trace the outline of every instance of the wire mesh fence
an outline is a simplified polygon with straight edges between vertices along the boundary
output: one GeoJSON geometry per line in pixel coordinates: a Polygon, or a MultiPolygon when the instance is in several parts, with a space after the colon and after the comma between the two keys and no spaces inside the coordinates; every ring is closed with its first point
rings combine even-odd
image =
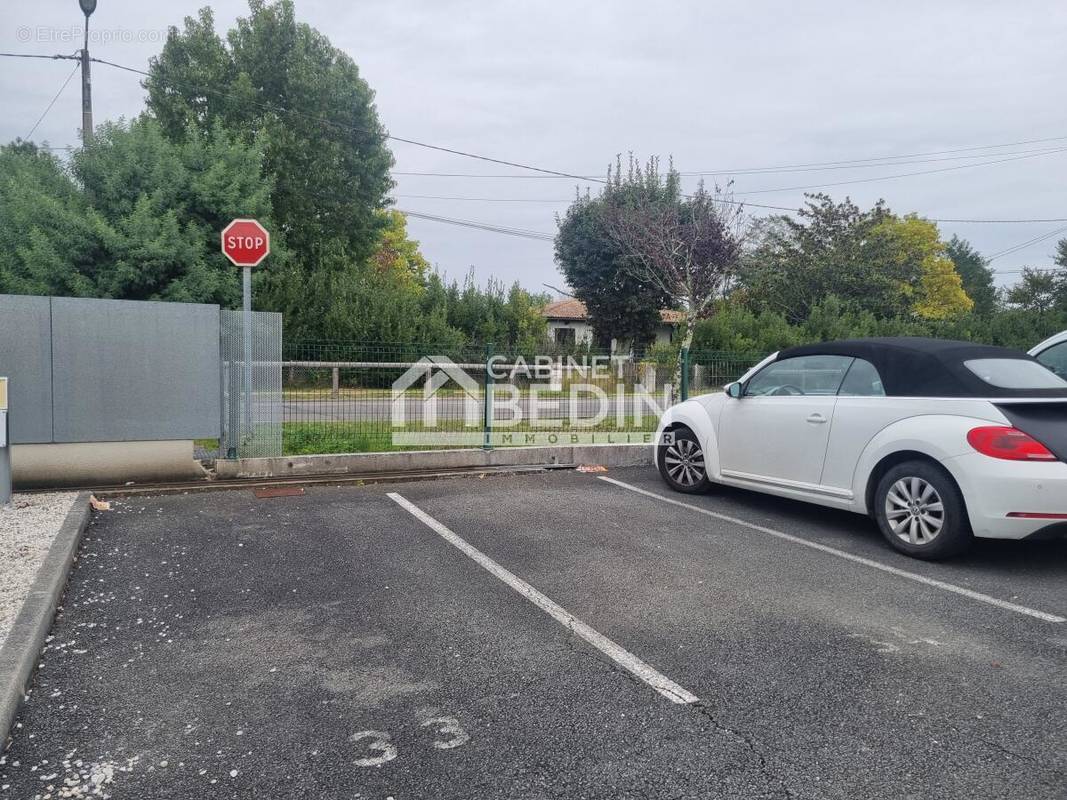
{"type": "Polygon", "coordinates": [[[251,341],[251,368],[247,369],[244,351],[244,316],[241,311],[221,310],[220,340],[222,402],[221,437],[218,444],[218,454],[223,457],[249,458],[279,456],[283,453],[282,367],[282,315],[274,312],[255,312],[252,316],[251,341]],[[250,392],[244,389],[250,377],[250,392]]]}
{"type": "Polygon", "coordinates": [[[710,350],[695,350],[689,352],[685,360],[687,376],[686,395],[691,396],[720,391],[726,385],[739,379],[745,372],[764,358],[766,354],[749,354],[710,350]]]}
{"type": "Polygon", "coordinates": [[[657,362],[638,355],[590,352],[548,355],[496,350],[493,345],[459,347],[343,342],[291,342],[286,345],[283,363],[284,452],[291,454],[384,451],[439,447],[508,446],[538,444],[650,441],[662,410],[678,400],[674,362],[657,362]]]}
{"type": "MultiPolygon", "coordinates": [[[[253,435],[238,454],[327,454],[451,448],[600,443],[651,443],[660,416],[667,407],[687,397],[720,390],[758,361],[762,356],[718,351],[683,352],[680,370],[676,352],[618,353],[592,351],[543,353],[528,353],[482,345],[455,346],[327,341],[286,342],[275,365],[276,372],[258,368],[262,352],[257,349],[255,379],[262,401],[253,402],[253,435]],[[275,385],[278,403],[269,402],[275,385]]],[[[241,387],[241,355],[231,347],[239,347],[240,324],[235,318],[224,342],[224,391],[241,387]]],[[[230,429],[242,436],[243,417],[232,411],[223,422],[224,435],[218,455],[226,458],[230,429]]]]}

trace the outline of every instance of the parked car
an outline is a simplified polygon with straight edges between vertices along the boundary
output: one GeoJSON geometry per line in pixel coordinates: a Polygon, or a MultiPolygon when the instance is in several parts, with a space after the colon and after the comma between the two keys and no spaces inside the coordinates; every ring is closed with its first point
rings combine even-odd
{"type": "Polygon", "coordinates": [[[1067,331],[1063,331],[1042,342],[1030,350],[1029,354],[1061,377],[1067,379],[1067,331]]]}
{"type": "Polygon", "coordinates": [[[721,392],[697,397],[669,408],[662,418],[655,461],[664,481],[676,491],[694,493],[720,483],[871,515],[892,547],[917,558],[942,558],[964,551],[974,536],[1007,539],[1067,535],[1067,382],[1021,351],[954,341],[906,337],[841,341],[795,347],[769,356],[721,392]]]}

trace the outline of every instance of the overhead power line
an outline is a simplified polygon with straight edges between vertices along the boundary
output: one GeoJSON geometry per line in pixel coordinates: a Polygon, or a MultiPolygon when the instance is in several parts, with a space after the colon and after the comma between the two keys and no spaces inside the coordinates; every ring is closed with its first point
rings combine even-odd
{"type": "Polygon", "coordinates": [[[1041,151],[1037,153],[949,167],[917,171],[835,182],[810,185],[741,191],[734,193],[738,195],[760,194],[834,187],[923,175],[954,171],[976,167],[993,165],[1037,157],[1043,155],[1067,152],[1067,147],[1041,151]]]}
{"type": "Polygon", "coordinates": [[[544,203],[560,205],[571,203],[574,198],[560,199],[503,198],[495,198],[456,196],[423,195],[415,194],[398,194],[394,196],[399,198],[456,201],[503,202],[514,203],[544,203]]]}
{"type": "MultiPolygon", "coordinates": [[[[406,199],[421,199],[451,201],[524,203],[541,203],[563,205],[571,202],[573,198],[548,199],[536,198],[494,198],[447,195],[449,196],[410,194],[398,194],[394,197],[406,199]]],[[[931,222],[961,224],[1042,224],[1067,222],[1067,217],[1037,218],[948,218],[923,217],[931,222]]]]}
{"type": "MultiPolygon", "coordinates": [[[[595,178],[477,154],[372,130],[348,123],[343,123],[270,103],[251,101],[255,105],[265,110],[290,114],[338,128],[370,134],[380,135],[385,139],[459,156],[541,173],[548,175],[607,184],[606,178],[595,178]]],[[[141,75],[151,77],[151,72],[92,57],[91,61],[141,75]]],[[[762,208],[795,212],[797,208],[744,202],[722,198],[722,202],[734,205],[743,205],[762,208]]],[[[194,85],[198,90],[232,99],[242,99],[228,93],[198,85],[194,85]]],[[[174,83],[192,85],[182,81],[170,81],[174,83]]]]}
{"type": "Polygon", "coordinates": [[[1067,217],[1060,217],[1058,218],[1038,218],[1002,219],[930,218],[930,221],[945,223],[974,224],[1017,224],[1021,223],[1036,224],[1048,223],[1067,222],[1067,217]]]}
{"type": "Polygon", "coordinates": [[[63,83],[60,88],[39,117],[24,139],[29,140],[62,94],[80,67],[80,64],[76,64],[74,68],[63,83]]]}
{"type": "Polygon", "coordinates": [[[519,237],[547,241],[554,241],[554,235],[546,232],[495,225],[487,223],[428,214],[398,208],[396,209],[407,216],[426,220],[519,237]]]}
{"type": "MultiPolygon", "coordinates": [[[[854,165],[873,162],[882,162],[874,165],[893,166],[884,162],[898,162],[903,159],[971,152],[1007,147],[1067,140],[1067,135],[1003,143],[899,155],[762,167],[710,170],[679,173],[685,175],[720,175],[744,173],[771,172],[854,165]]],[[[478,154],[384,133],[385,138],[395,141],[464,157],[541,173],[547,176],[607,183],[605,178],[592,175],[581,175],[478,154]]],[[[342,123],[280,106],[252,101],[261,107],[297,115],[329,125],[371,133],[378,132],[347,123],[342,123]]],[[[145,70],[94,57],[90,61],[151,78],[151,73],[145,70]]],[[[55,59],[79,58],[75,55],[55,55],[0,53],[0,56],[55,59]]],[[[482,176],[458,173],[410,173],[398,172],[394,174],[433,174],[452,177],[538,177],[534,176],[482,176]]],[[[199,85],[198,89],[232,99],[234,95],[199,85]]],[[[1028,157],[1063,151],[1067,148],[1055,148],[1024,154],[1028,157]]],[[[958,168],[978,165],[963,165],[958,168]]]]}
{"type": "Polygon", "coordinates": [[[0,57],[10,57],[17,58],[38,59],[61,60],[80,60],[80,56],[72,54],[30,54],[16,53],[0,52],[0,57]]]}
{"type": "MultiPolygon", "coordinates": [[[[1067,140],[1067,136],[1057,136],[1047,138],[1024,140],[998,144],[973,146],[969,147],[919,153],[904,154],[895,156],[872,157],[822,162],[815,162],[767,167],[747,168],[743,169],[696,172],[688,174],[722,174],[728,172],[772,171],[816,167],[824,167],[865,163],[901,159],[917,158],[969,152],[1030,144],[1035,144],[1067,140]]],[[[997,155],[991,153],[986,155],[997,155]]]]}
{"type": "Polygon", "coordinates": [[[1020,243],[990,255],[987,259],[989,261],[999,258],[1003,256],[1018,252],[1033,245],[1067,232],[1067,226],[1064,226],[1020,243]]]}
{"type": "MultiPolygon", "coordinates": [[[[551,175],[581,180],[592,180],[579,175],[482,155],[380,132],[347,123],[341,123],[321,117],[271,104],[252,102],[268,109],[296,115],[325,124],[371,134],[378,133],[390,140],[454,155],[551,175]]],[[[93,58],[92,61],[123,70],[150,77],[151,72],[119,64],[101,59],[93,58]]],[[[232,99],[232,95],[198,85],[196,88],[232,99]]],[[[604,184],[605,179],[594,179],[604,184]]]]}
{"type": "MultiPolygon", "coordinates": [[[[751,175],[862,169],[871,169],[919,164],[981,159],[993,156],[1036,155],[1058,152],[1063,148],[1044,148],[1040,149],[1002,153],[980,153],[930,158],[913,159],[906,156],[892,156],[846,161],[817,162],[812,165],[786,165],[778,167],[762,167],[689,171],[679,171],[678,175],[682,177],[751,175]]],[[[490,179],[536,179],[545,180],[556,179],[557,176],[545,175],[467,173],[417,171],[392,171],[394,175],[403,176],[490,179]]],[[[595,180],[597,176],[585,175],[586,180],[595,180]]],[[[988,148],[999,147],[990,144],[988,148]]]]}
{"type": "MultiPolygon", "coordinates": [[[[299,116],[331,126],[371,134],[376,134],[390,140],[454,155],[540,173],[536,176],[513,175],[505,177],[542,177],[563,178],[607,184],[606,178],[561,171],[460,150],[411,139],[332,120],[270,103],[251,101],[255,105],[265,110],[299,116]]],[[[878,162],[875,166],[891,166],[890,160],[901,164],[901,159],[980,151],[1005,147],[1067,140],[1067,136],[1058,136],[996,144],[910,154],[826,162],[816,162],[732,171],[737,172],[767,172],[850,165],[878,162]]],[[[1066,151],[1065,147],[1031,152],[1000,159],[937,169],[824,184],[739,192],[736,194],[752,194],[828,187],[876,181],[990,165],[1066,151]]],[[[797,212],[798,208],[729,199],[724,199],[725,203],[780,211],[797,212]]],[[[135,74],[152,77],[149,71],[93,57],[91,61],[135,74]]],[[[0,56],[24,58],[62,59],[77,59],[76,55],[55,55],[0,53],[0,56]]],[[[235,100],[232,94],[200,85],[194,85],[198,90],[235,100]]],[[[481,198],[485,202],[520,202],[512,199],[481,198]]],[[[684,173],[689,175],[704,174],[728,174],[729,170],[709,171],[698,173],[684,173]]],[[[988,222],[986,220],[959,220],[943,219],[933,221],[952,222],[988,222]]],[[[425,173],[451,176],[484,177],[457,173],[425,173]]],[[[987,220],[991,222],[1023,222],[1023,220],[987,220]]],[[[192,85],[184,81],[170,80],[171,84],[192,85]]],[[[1061,221],[1057,218],[1046,220],[1025,220],[1031,222],[1061,221]]],[[[475,198],[451,197],[446,199],[462,200],[475,198]]],[[[422,199],[438,199],[437,196],[422,196],[422,199]]],[[[417,174],[397,172],[393,174],[417,174]]]]}

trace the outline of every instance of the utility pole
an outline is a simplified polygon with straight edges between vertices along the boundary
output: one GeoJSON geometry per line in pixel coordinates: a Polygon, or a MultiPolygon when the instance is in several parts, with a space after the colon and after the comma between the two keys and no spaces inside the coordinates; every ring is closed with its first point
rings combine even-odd
{"type": "Polygon", "coordinates": [[[88,46],[89,18],[96,8],[97,0],[79,0],[79,4],[85,16],[85,31],[84,44],[81,54],[82,102],[82,136],[83,146],[91,141],[93,134],[93,118],[91,88],[91,65],[88,46]]]}

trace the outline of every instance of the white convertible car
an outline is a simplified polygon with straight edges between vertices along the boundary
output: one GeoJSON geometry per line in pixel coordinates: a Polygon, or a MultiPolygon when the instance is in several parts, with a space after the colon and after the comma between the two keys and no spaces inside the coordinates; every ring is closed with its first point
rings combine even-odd
{"type": "Polygon", "coordinates": [[[1060,376],[1067,379],[1067,331],[1063,331],[1042,342],[1030,350],[1029,354],[1034,357],[1041,363],[1060,376]]]}
{"type": "Polygon", "coordinates": [[[882,338],[825,343],[791,348],[768,357],[720,393],[703,395],[671,407],[661,420],[655,461],[665,482],[678,492],[700,492],[720,483],[871,515],[894,548],[919,558],[943,558],[963,551],[975,536],[1008,539],[1067,535],[1067,381],[1019,351],[970,343],[918,338],[882,338]]]}

